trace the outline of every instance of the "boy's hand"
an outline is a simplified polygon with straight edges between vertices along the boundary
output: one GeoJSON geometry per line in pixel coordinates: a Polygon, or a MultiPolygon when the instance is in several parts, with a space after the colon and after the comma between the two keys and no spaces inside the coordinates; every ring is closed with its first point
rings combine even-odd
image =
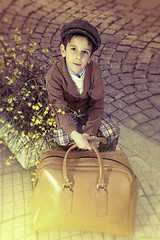
{"type": "Polygon", "coordinates": [[[78,147],[78,148],[82,149],[86,149],[90,150],[92,149],[88,141],[89,140],[95,139],[94,138],[94,136],[89,136],[88,134],[84,133],[83,134],[79,133],[76,131],[72,131],[71,136],[71,137],[75,142],[78,147]]]}

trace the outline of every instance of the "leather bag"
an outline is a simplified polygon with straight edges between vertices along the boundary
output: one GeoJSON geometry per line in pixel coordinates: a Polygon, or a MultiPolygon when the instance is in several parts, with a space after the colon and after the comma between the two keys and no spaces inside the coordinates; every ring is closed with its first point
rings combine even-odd
{"type": "Polygon", "coordinates": [[[38,182],[34,190],[32,204],[32,223],[35,230],[72,230],[100,232],[122,236],[132,236],[134,227],[136,208],[136,204],[138,189],[136,178],[132,171],[126,156],[122,151],[116,151],[100,152],[91,144],[92,148],[95,152],[83,151],[70,151],[77,147],[75,145],[71,146],[67,151],[50,149],[42,151],[41,159],[38,170],[38,182]]]}

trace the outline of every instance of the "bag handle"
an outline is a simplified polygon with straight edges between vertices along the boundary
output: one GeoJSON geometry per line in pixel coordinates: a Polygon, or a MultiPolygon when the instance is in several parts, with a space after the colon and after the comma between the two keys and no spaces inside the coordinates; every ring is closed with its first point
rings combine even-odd
{"type": "MultiPolygon", "coordinates": [[[[99,177],[97,185],[97,190],[101,189],[103,189],[101,188],[106,189],[106,186],[104,182],[104,170],[103,161],[100,155],[98,150],[90,143],[92,149],[93,149],[97,156],[99,164],[99,177]]],[[[69,188],[71,191],[72,187],[72,183],[69,180],[67,173],[67,158],[70,151],[77,147],[77,145],[75,144],[71,146],[67,151],[64,157],[62,171],[63,171],[63,175],[64,181],[63,188],[69,188]]]]}

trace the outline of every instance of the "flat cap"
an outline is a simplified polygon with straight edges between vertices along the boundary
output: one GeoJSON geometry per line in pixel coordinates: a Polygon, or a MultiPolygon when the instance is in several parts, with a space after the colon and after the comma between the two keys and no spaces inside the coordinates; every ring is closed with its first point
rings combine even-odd
{"type": "Polygon", "coordinates": [[[99,35],[97,29],[87,21],[80,19],[75,19],[75,20],[69,23],[66,23],[62,26],[60,36],[61,34],[61,41],[63,42],[64,39],[66,35],[71,34],[69,33],[77,34],[79,33],[84,35],[88,37],[93,43],[95,47],[94,50],[95,51],[99,48],[101,44],[101,40],[99,35]]]}

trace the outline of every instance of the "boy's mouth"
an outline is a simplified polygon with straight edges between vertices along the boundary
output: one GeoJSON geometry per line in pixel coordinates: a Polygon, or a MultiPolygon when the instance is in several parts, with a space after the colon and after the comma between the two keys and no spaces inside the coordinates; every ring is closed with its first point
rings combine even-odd
{"type": "Polygon", "coordinates": [[[81,66],[81,64],[75,63],[74,64],[74,65],[79,66],[81,66]]]}

